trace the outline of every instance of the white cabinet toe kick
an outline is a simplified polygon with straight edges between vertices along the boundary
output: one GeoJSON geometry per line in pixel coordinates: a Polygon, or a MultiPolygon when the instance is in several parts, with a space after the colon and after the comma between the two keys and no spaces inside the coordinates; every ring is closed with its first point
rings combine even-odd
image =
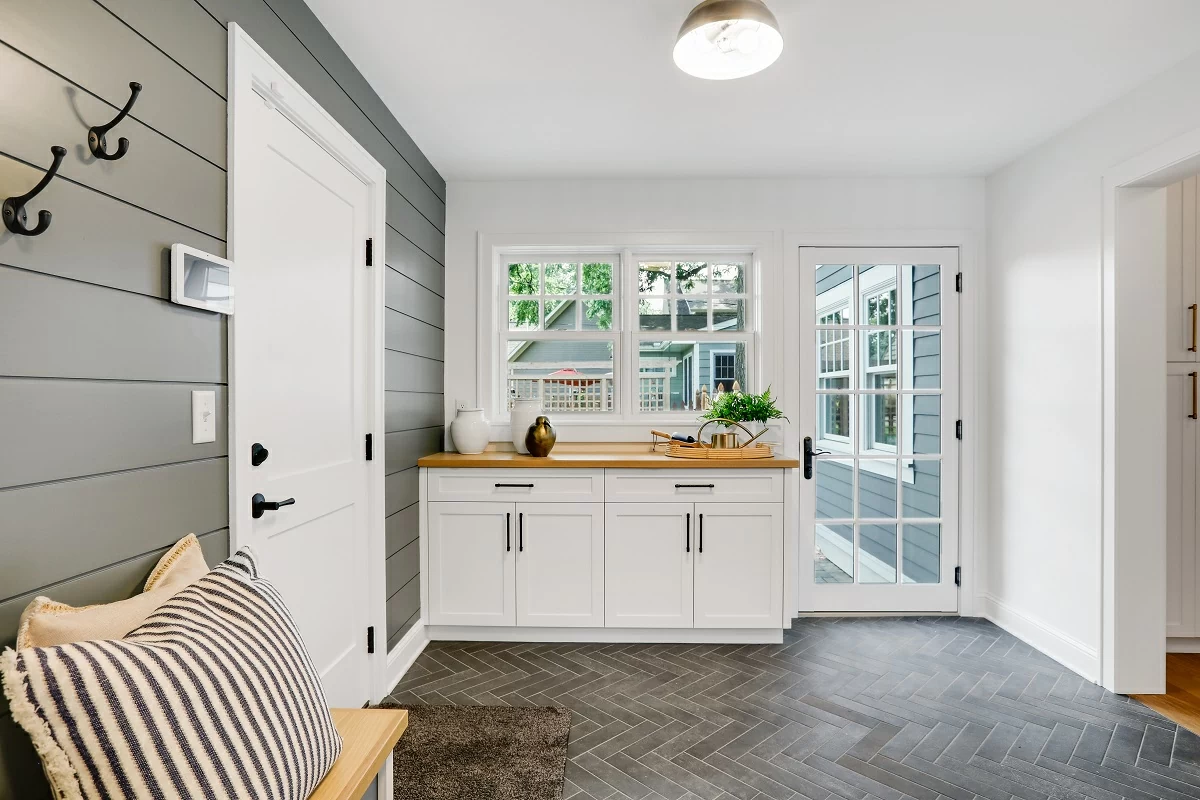
{"type": "Polygon", "coordinates": [[[784,470],[538,469],[422,468],[420,474],[420,523],[422,615],[431,640],[561,642],[779,643],[788,621],[784,606],[784,470]]]}

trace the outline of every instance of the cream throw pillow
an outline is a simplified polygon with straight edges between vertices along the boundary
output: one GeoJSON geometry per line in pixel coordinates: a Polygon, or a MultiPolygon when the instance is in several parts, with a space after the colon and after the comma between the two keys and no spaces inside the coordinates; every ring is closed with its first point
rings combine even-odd
{"type": "Polygon", "coordinates": [[[197,538],[189,533],[161,558],[146,583],[142,594],[117,602],[75,608],[41,596],[35,598],[23,612],[19,624],[16,644],[17,650],[32,647],[49,647],[78,641],[119,639],[142,624],[156,609],[177,593],[208,573],[209,569],[197,538]]]}

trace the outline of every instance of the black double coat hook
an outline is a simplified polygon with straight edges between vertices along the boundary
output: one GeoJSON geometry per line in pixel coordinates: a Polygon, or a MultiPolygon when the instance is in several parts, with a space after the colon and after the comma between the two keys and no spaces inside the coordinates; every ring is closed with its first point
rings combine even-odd
{"type": "Polygon", "coordinates": [[[61,146],[54,146],[50,149],[54,157],[53,163],[35,187],[26,194],[7,198],[3,203],[0,213],[7,229],[15,235],[38,236],[45,232],[51,224],[52,214],[49,210],[40,210],[38,224],[32,229],[26,227],[27,215],[25,205],[43,191],[57,173],[62,161],[66,154],[66,149],[61,146]]]}
{"type": "Polygon", "coordinates": [[[118,147],[115,153],[107,153],[106,133],[121,122],[129,113],[142,89],[142,85],[137,82],[131,82],[129,86],[131,90],[131,95],[125,106],[113,120],[106,125],[89,127],[88,146],[94,157],[98,159],[111,161],[120,159],[125,156],[129,148],[129,142],[127,138],[121,137],[118,142],[118,147]]]}

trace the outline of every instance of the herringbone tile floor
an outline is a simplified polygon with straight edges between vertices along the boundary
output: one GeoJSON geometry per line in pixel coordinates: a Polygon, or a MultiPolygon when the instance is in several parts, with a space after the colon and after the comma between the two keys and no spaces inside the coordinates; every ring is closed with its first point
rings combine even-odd
{"type": "Polygon", "coordinates": [[[779,646],[433,643],[427,648],[393,694],[401,703],[544,705],[565,706],[573,711],[565,798],[580,800],[780,799],[917,800],[1043,800],[1188,799],[1200,797],[1200,739],[1132,700],[1107,693],[986,621],[954,618],[802,619],[779,646]]]}

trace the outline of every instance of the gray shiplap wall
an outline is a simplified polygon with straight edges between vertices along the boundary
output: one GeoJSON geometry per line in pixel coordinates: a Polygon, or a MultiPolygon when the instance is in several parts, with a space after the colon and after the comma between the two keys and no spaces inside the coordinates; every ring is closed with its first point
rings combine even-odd
{"type": "MultiPolygon", "coordinates": [[[[211,388],[225,407],[227,330],[224,318],[169,304],[168,247],[176,241],[225,254],[227,25],[235,20],[388,170],[386,442],[388,642],[393,645],[418,615],[416,458],[441,448],[444,269],[445,182],[301,0],[0,0],[0,197],[23,193],[38,180],[56,143],[69,149],[59,176],[30,208],[54,211],[52,229],[36,239],[0,235],[0,645],[12,644],[20,611],[38,593],[79,605],[135,595],[160,553],[185,533],[198,533],[210,564],[228,554],[227,459],[224,413],[214,444],[190,444],[190,391],[211,388]],[[94,162],[86,147],[87,126],[110,120],[127,99],[131,79],[145,86],[131,116],[112,135],[131,139],[131,153],[118,163],[94,162]]],[[[0,800],[35,800],[49,795],[32,749],[0,700],[0,800]]]]}

